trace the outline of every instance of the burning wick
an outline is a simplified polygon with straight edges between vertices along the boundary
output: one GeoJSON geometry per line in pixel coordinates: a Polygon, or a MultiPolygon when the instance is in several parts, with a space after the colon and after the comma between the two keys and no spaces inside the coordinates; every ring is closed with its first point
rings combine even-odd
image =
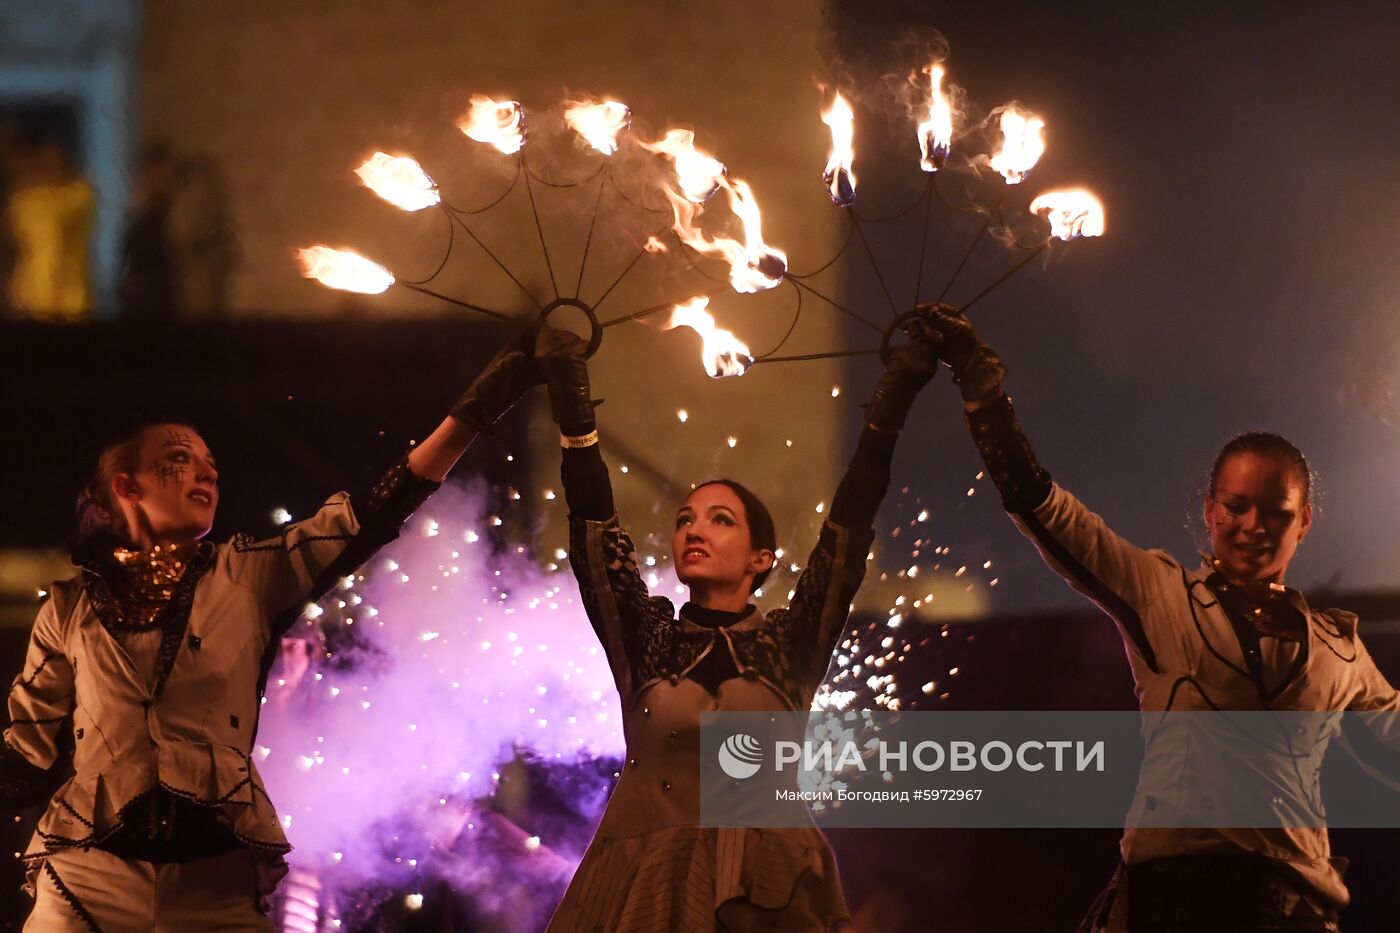
{"type": "MultiPolygon", "coordinates": [[[[704,296],[697,296],[674,307],[668,329],[684,326],[692,328],[702,339],[701,357],[707,373],[714,378],[743,375],[755,361],[747,346],[728,330],[717,328],[713,317],[706,310],[710,300],[704,296]]],[[[681,421],[686,420],[682,412],[678,412],[681,421]]]]}
{"type": "Polygon", "coordinates": [[[855,199],[856,178],[853,172],[853,145],[854,115],[850,106],[838,91],[830,108],[821,115],[822,122],[831,129],[832,147],[823,176],[831,200],[839,207],[849,207],[855,199]]]}
{"type": "Polygon", "coordinates": [[[1034,166],[1045,150],[1044,121],[1035,115],[1020,110],[1013,104],[1009,104],[1001,111],[1000,126],[1003,138],[1000,146],[992,155],[990,161],[992,168],[1001,173],[1007,184],[1018,184],[1034,166]]]}
{"type": "Polygon", "coordinates": [[[930,95],[927,119],[918,125],[918,138],[921,155],[921,167],[923,171],[931,173],[943,168],[950,153],[952,140],[952,107],[941,85],[946,70],[939,64],[931,64],[925,71],[930,77],[930,95]]]}
{"type": "Polygon", "coordinates": [[[337,249],[318,244],[308,248],[298,250],[298,258],[302,265],[302,274],[308,278],[314,278],[327,287],[365,294],[380,294],[394,284],[395,278],[386,268],[352,251],[337,249]]]}
{"type": "Polygon", "coordinates": [[[471,98],[469,109],[457,124],[460,131],[473,140],[489,144],[503,154],[509,155],[517,152],[524,146],[524,113],[518,101],[498,101],[477,94],[471,98]]]}
{"type": "Polygon", "coordinates": [[[578,100],[568,102],[564,115],[567,124],[594,149],[605,156],[610,156],[618,150],[618,136],[631,125],[631,111],[625,104],[615,101],[578,100]]]}
{"type": "Polygon", "coordinates": [[[441,200],[436,184],[413,158],[401,156],[392,156],[383,152],[376,152],[354,171],[366,186],[382,199],[406,211],[416,211],[437,205],[441,200]]]}
{"type": "Polygon", "coordinates": [[[1084,189],[1069,189],[1043,193],[1032,201],[1028,207],[1031,212],[1045,217],[1051,225],[1051,236],[1066,241],[1082,236],[1102,236],[1105,230],[1105,212],[1102,204],[1096,196],[1084,189]]]}
{"type": "Polygon", "coordinates": [[[667,131],[663,138],[655,143],[641,143],[646,149],[663,155],[671,159],[678,177],[681,192],[687,200],[697,204],[705,202],[718,191],[726,171],[724,164],[694,148],[694,134],[691,130],[673,129],[667,131]]]}

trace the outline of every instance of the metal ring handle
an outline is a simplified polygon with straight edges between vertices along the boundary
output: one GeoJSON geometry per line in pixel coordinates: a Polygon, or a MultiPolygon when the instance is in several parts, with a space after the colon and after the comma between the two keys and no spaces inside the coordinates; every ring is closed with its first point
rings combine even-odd
{"type": "MultiPolygon", "coordinates": [[[[925,313],[919,306],[904,313],[891,322],[885,331],[882,340],[880,350],[880,356],[883,362],[888,364],[892,347],[892,340],[896,332],[904,330],[904,324],[922,318],[925,313]]],[[[927,339],[934,341],[936,353],[942,354],[942,336],[935,331],[927,331],[927,339]]],[[[939,307],[950,308],[954,307],[940,302],[939,307]]]]}
{"type": "Polygon", "coordinates": [[[543,308],[538,319],[538,324],[543,325],[551,314],[561,308],[568,307],[581,311],[589,321],[591,330],[585,353],[585,358],[591,358],[600,347],[603,333],[600,323],[592,307],[576,299],[566,298],[558,298],[543,308]]]}
{"type": "Polygon", "coordinates": [[[892,348],[892,341],[896,332],[904,331],[904,324],[920,319],[924,313],[916,308],[902,314],[891,322],[884,332],[880,348],[880,355],[882,362],[886,363],[890,362],[890,352],[892,348]]]}

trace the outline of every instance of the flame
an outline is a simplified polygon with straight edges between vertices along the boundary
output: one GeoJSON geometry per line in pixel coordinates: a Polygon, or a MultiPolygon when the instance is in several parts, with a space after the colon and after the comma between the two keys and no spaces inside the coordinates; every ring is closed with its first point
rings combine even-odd
{"type": "Polygon", "coordinates": [[[748,347],[730,331],[716,327],[713,317],[706,310],[710,300],[704,296],[698,296],[674,306],[667,330],[687,325],[700,335],[702,342],[701,357],[707,373],[714,378],[743,375],[754,361],[748,347]]]}
{"type": "Polygon", "coordinates": [[[681,191],[687,200],[697,203],[702,203],[714,195],[721,185],[726,171],[724,164],[694,147],[694,134],[691,130],[673,129],[667,131],[661,140],[654,143],[640,143],[644,148],[671,158],[678,177],[681,191]]]}
{"type": "Polygon", "coordinates": [[[831,129],[832,147],[823,176],[828,188],[829,195],[834,203],[845,208],[854,202],[856,179],[853,170],[853,147],[854,115],[850,106],[838,91],[829,110],[820,115],[823,122],[831,129]]]}
{"type": "Polygon", "coordinates": [[[731,209],[741,222],[745,233],[745,255],[747,259],[746,275],[742,276],[750,288],[742,288],[735,280],[736,270],[731,267],[731,283],[737,291],[753,291],[778,285],[786,273],[787,261],[785,254],[765,243],[762,238],[760,210],[748,184],[737,179],[730,183],[726,178],[722,183],[729,195],[731,209]]]}
{"type": "Polygon", "coordinates": [[[514,154],[524,146],[524,113],[518,101],[499,101],[475,94],[471,99],[468,111],[458,123],[458,128],[471,139],[492,145],[503,154],[514,154]]]}
{"type": "Polygon", "coordinates": [[[567,124],[597,151],[608,157],[617,152],[619,135],[631,125],[631,111],[626,105],[616,101],[577,100],[568,102],[564,115],[567,124]]]}
{"type": "Polygon", "coordinates": [[[1001,111],[1000,124],[1003,140],[991,157],[991,167],[1003,175],[1007,184],[1018,184],[1034,166],[1045,150],[1044,121],[1035,115],[1022,111],[1012,103],[1001,111]]]}
{"type": "Polygon", "coordinates": [[[1068,240],[1083,236],[1102,236],[1105,230],[1105,212],[1102,204],[1096,196],[1084,189],[1068,189],[1043,193],[1035,198],[1028,207],[1031,212],[1045,216],[1051,225],[1051,235],[1062,240],[1068,240]]]}
{"type": "Polygon", "coordinates": [[[665,253],[669,251],[667,245],[654,235],[649,237],[644,245],[644,249],[648,252],[653,253],[665,253]]]}
{"type": "Polygon", "coordinates": [[[401,156],[396,157],[383,152],[376,152],[354,171],[366,186],[381,198],[406,211],[416,211],[437,205],[441,200],[436,184],[413,158],[401,156]]]}
{"type": "Polygon", "coordinates": [[[952,106],[941,85],[946,71],[941,64],[931,64],[925,71],[930,77],[930,94],[927,119],[918,125],[918,137],[921,155],[921,169],[926,172],[934,172],[943,167],[950,152],[952,141],[952,106]]]}
{"type": "Polygon", "coordinates": [[[730,182],[727,178],[721,178],[721,185],[728,194],[731,208],[744,227],[745,243],[726,237],[709,238],[696,224],[702,209],[670,188],[663,189],[674,213],[674,230],[680,240],[698,252],[721,259],[730,265],[730,284],[737,292],[750,293],[774,287],[780,283],[786,272],[787,262],[785,254],[763,242],[761,231],[761,216],[749,186],[743,181],[730,182]]]}
{"type": "Polygon", "coordinates": [[[384,267],[352,251],[336,249],[323,245],[315,245],[298,251],[298,258],[302,265],[302,273],[305,277],[316,279],[327,287],[366,294],[380,294],[395,283],[394,276],[384,267]]]}

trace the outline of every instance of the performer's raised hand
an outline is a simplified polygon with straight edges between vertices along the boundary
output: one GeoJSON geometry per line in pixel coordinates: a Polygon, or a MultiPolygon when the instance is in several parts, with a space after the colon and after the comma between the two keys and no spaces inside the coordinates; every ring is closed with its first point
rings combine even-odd
{"type": "Polygon", "coordinates": [[[866,408],[867,423],[878,430],[897,433],[904,425],[909,410],[916,395],[935,375],[938,367],[940,338],[937,332],[928,328],[922,318],[914,318],[904,327],[909,342],[891,348],[886,357],[885,369],[866,408]]]}
{"type": "Polygon", "coordinates": [[[533,358],[534,337],[530,329],[521,329],[496,353],[452,407],[449,413],[451,417],[482,434],[488,434],[493,424],[533,387],[542,384],[544,379],[533,358]]]}
{"type": "Polygon", "coordinates": [[[959,386],[963,398],[970,406],[993,400],[1001,394],[1006,369],[996,353],[978,334],[966,315],[959,308],[939,303],[926,303],[918,306],[927,325],[941,337],[940,359],[949,366],[954,382],[959,386]]]}
{"type": "Polygon", "coordinates": [[[596,428],[596,422],[587,366],[587,343],[573,333],[543,325],[537,334],[535,346],[535,360],[548,389],[553,417],[564,436],[579,437],[590,434],[596,428]]]}

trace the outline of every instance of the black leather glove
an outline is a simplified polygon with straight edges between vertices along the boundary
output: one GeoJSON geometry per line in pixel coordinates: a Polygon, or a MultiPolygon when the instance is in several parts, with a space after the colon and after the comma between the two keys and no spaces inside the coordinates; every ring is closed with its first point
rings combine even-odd
{"type": "Polygon", "coordinates": [[[528,329],[522,329],[513,335],[488,363],[449,411],[450,416],[484,434],[489,434],[494,423],[533,387],[542,384],[543,378],[533,359],[533,333],[528,329]]]}
{"type": "Polygon", "coordinates": [[[994,350],[983,341],[961,309],[947,305],[930,303],[920,305],[919,310],[923,311],[927,325],[941,336],[942,342],[940,357],[948,366],[964,400],[970,402],[986,402],[1001,395],[1006,369],[994,350]]]}
{"type": "Polygon", "coordinates": [[[539,370],[543,375],[548,390],[553,418],[563,434],[570,436],[585,436],[596,428],[595,403],[592,399],[586,360],[587,343],[578,336],[568,331],[551,328],[546,325],[541,328],[536,338],[535,359],[539,370]]]}
{"type": "Polygon", "coordinates": [[[915,319],[905,327],[910,342],[892,348],[877,387],[866,407],[866,421],[875,429],[896,433],[903,428],[908,413],[917,394],[936,374],[939,360],[939,338],[936,332],[929,329],[921,319],[915,319]]]}

